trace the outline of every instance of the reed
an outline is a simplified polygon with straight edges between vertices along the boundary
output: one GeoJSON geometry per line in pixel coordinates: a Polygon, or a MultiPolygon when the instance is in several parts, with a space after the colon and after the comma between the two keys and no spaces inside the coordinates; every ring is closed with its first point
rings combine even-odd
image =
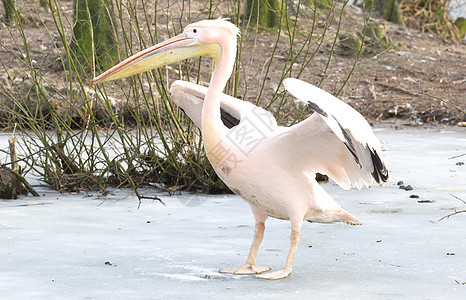
{"type": "MultiPolygon", "coordinates": [[[[71,1],[48,0],[48,10],[26,11],[34,14],[36,30],[27,30],[23,10],[32,1],[24,1],[18,5],[13,24],[7,30],[17,43],[0,42],[3,53],[0,57],[0,67],[6,76],[0,79],[1,125],[8,130],[14,128],[20,150],[19,159],[23,174],[33,175],[46,185],[61,191],[77,191],[85,189],[99,189],[104,191],[111,187],[132,187],[139,197],[158,197],[139,194],[138,188],[149,185],[172,192],[180,189],[199,192],[218,193],[229,191],[210,167],[203,149],[200,131],[173,103],[168,95],[169,85],[175,78],[208,85],[213,63],[207,58],[197,58],[94,88],[89,87],[91,79],[100,72],[94,62],[92,71],[84,73],[82,63],[70,55],[73,19],[71,1]],[[40,51],[36,38],[31,32],[39,32],[47,51],[40,51]]],[[[242,34],[238,43],[238,56],[234,71],[225,92],[241,99],[253,102],[272,111],[282,125],[290,125],[306,116],[308,112],[303,108],[297,107],[293,100],[284,93],[280,83],[287,77],[309,77],[310,72],[321,74],[320,80],[312,83],[323,85],[332,64],[335,44],[342,24],[345,2],[332,1],[330,7],[321,9],[317,5],[284,1],[278,28],[267,30],[258,28],[246,18],[240,1],[147,1],[113,0],[113,8],[116,16],[113,26],[119,45],[118,54],[120,60],[146,47],[179,33],[185,25],[198,20],[220,16],[227,17],[241,28],[242,34]],[[322,69],[309,68],[325,44],[331,47],[322,69]],[[265,48],[259,45],[265,42],[273,46],[265,48]],[[269,77],[278,78],[276,82],[270,83],[269,77]]],[[[348,67],[348,77],[341,82],[332,84],[334,92],[341,92],[357,63],[348,67]]]]}

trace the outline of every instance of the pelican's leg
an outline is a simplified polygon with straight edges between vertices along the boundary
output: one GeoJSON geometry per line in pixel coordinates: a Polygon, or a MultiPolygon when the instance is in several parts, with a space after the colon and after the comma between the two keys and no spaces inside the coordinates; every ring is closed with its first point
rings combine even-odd
{"type": "Polygon", "coordinates": [[[251,207],[254,215],[255,221],[255,225],[254,236],[246,262],[243,266],[225,269],[219,270],[220,273],[231,273],[237,275],[242,275],[259,274],[272,269],[267,267],[261,266],[256,263],[256,259],[259,247],[262,241],[264,235],[265,225],[265,220],[267,219],[267,215],[263,213],[252,207],[251,207]]]}
{"type": "Polygon", "coordinates": [[[282,270],[277,271],[258,275],[255,277],[266,279],[281,279],[286,277],[290,275],[292,271],[292,264],[297,247],[299,242],[300,236],[300,232],[302,224],[302,217],[301,219],[293,220],[291,221],[292,229],[290,238],[291,242],[289,252],[285,266],[282,270]]]}

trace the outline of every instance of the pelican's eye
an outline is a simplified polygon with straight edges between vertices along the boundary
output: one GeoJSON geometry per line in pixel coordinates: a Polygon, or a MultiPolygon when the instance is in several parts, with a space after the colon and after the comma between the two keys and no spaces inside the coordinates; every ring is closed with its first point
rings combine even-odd
{"type": "Polygon", "coordinates": [[[187,35],[190,38],[197,38],[199,37],[201,32],[201,28],[197,27],[190,27],[185,30],[186,37],[187,35]]]}

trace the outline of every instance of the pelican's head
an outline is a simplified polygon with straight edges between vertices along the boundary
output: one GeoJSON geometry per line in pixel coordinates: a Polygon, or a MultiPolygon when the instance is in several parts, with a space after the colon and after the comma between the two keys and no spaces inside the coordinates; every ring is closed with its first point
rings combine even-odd
{"type": "Polygon", "coordinates": [[[236,47],[236,37],[239,33],[239,29],[233,24],[223,19],[217,19],[215,20],[204,20],[186,26],[182,33],[168,40],[148,48],[137,53],[98,76],[92,80],[91,85],[101,82],[123,78],[150,70],[193,57],[207,55],[212,57],[218,65],[222,54],[222,49],[236,47]]]}

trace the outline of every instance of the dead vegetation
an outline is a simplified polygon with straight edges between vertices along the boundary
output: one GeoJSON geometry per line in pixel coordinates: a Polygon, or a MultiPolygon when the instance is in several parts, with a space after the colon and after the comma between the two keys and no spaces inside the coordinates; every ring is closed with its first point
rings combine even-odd
{"type": "Polygon", "coordinates": [[[405,24],[409,27],[420,30],[422,32],[426,32],[439,35],[441,37],[447,40],[451,40],[455,42],[460,42],[461,40],[460,33],[453,19],[449,14],[449,8],[452,2],[451,0],[402,0],[400,6],[405,24]]]}
{"type": "MultiPolygon", "coordinates": [[[[16,123],[27,143],[22,146],[26,154],[20,158],[26,172],[38,173],[45,183],[59,190],[104,189],[108,186],[139,186],[156,183],[162,189],[172,188],[208,192],[224,191],[225,187],[214,174],[203,153],[198,131],[171,102],[166,93],[169,83],[180,78],[208,85],[212,63],[207,59],[195,59],[92,90],[89,83],[96,74],[74,72],[66,55],[71,33],[72,15],[72,1],[49,1],[52,11],[31,5],[32,0],[18,0],[17,5],[22,17],[11,25],[0,21],[0,116],[3,127],[12,129],[16,123]],[[62,23],[57,23],[59,15],[62,23]]],[[[189,1],[145,3],[135,2],[135,6],[128,6],[129,1],[118,1],[117,8],[124,9],[118,20],[122,46],[119,50],[119,59],[123,59],[143,48],[177,33],[188,23],[212,17],[227,16],[241,27],[240,55],[235,72],[226,90],[229,94],[269,109],[276,115],[280,124],[288,125],[310,114],[282,92],[281,81],[286,77],[297,77],[321,87],[354,107],[373,123],[406,124],[412,125],[435,124],[456,125],[465,122],[466,61],[464,44],[446,42],[434,34],[378,20],[377,24],[383,24],[384,39],[391,41],[388,47],[375,48],[373,40],[355,64],[355,56],[348,55],[338,44],[338,35],[364,33],[367,17],[362,9],[354,6],[343,7],[338,1],[331,8],[317,11],[310,7],[291,4],[288,8],[289,22],[279,29],[262,30],[244,21],[242,11],[237,11],[236,1],[216,2],[189,1]],[[122,27],[128,30],[124,36],[122,27]]]]}

